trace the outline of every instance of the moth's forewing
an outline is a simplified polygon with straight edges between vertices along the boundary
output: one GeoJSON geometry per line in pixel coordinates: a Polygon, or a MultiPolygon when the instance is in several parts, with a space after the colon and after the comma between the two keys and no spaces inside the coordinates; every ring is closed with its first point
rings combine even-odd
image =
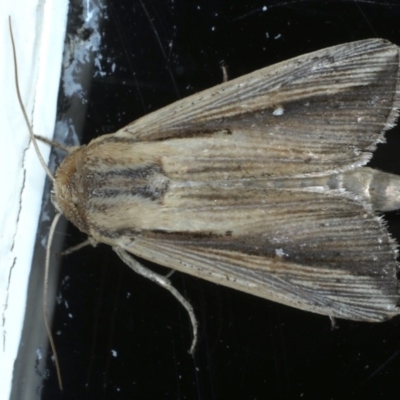
{"type": "Polygon", "coordinates": [[[199,211],[171,210],[190,227],[195,223],[199,224],[198,229],[184,229],[183,222],[177,230],[145,231],[132,237],[131,242],[127,236],[121,238],[121,246],[132,253],[162,265],[223,285],[295,307],[340,318],[369,321],[381,321],[396,315],[399,296],[396,274],[395,247],[382,221],[360,203],[340,195],[320,193],[291,191],[268,191],[259,194],[252,192],[253,202],[241,201],[240,197],[234,197],[238,204],[235,208],[219,199],[218,207],[214,207],[211,200],[205,202],[199,211]]]}
{"type": "Polygon", "coordinates": [[[129,138],[139,141],[150,141],[162,139],[204,137],[218,133],[227,137],[232,134],[234,140],[245,137],[244,142],[256,140],[243,148],[244,157],[254,157],[254,147],[257,143],[269,155],[263,165],[270,177],[322,172],[348,168],[352,166],[366,164],[378,141],[383,141],[383,131],[393,126],[399,105],[399,48],[387,41],[380,39],[369,39],[336,46],[297,57],[254,72],[188,97],[143,117],[118,131],[114,136],[129,138]]]}

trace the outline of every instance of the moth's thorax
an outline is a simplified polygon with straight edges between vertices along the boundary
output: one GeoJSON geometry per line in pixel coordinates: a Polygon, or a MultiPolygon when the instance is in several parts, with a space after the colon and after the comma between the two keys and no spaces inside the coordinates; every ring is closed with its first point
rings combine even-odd
{"type": "Polygon", "coordinates": [[[56,206],[63,214],[70,221],[82,231],[87,233],[86,215],[85,208],[87,195],[85,185],[84,173],[85,163],[85,154],[86,146],[81,146],[65,158],[56,172],[54,183],[54,199],[56,206]]]}
{"type": "Polygon", "coordinates": [[[143,216],[142,210],[160,203],[168,188],[169,180],[165,175],[159,158],[143,151],[143,146],[119,140],[112,135],[105,135],[78,149],[66,157],[57,171],[54,185],[55,201],[63,214],[82,231],[96,239],[104,241],[104,237],[117,238],[124,229],[141,231],[142,227],[139,221],[143,216]]]}

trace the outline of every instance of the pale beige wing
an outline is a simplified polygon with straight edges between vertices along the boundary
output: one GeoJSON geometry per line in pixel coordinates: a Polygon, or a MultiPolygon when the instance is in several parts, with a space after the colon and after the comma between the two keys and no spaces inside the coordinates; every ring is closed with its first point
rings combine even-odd
{"type": "Polygon", "coordinates": [[[339,318],[369,321],[381,321],[398,314],[399,290],[396,277],[395,246],[386,229],[383,221],[364,206],[352,199],[340,195],[291,191],[285,192],[272,191],[265,193],[266,204],[243,204],[230,210],[228,206],[218,211],[201,209],[203,228],[191,231],[192,222],[189,217],[186,221],[187,229],[171,233],[164,230],[135,232],[124,231],[118,240],[113,243],[135,255],[162,265],[229,287],[294,307],[339,318]],[[216,225],[221,218],[227,221],[231,230],[216,232],[212,226],[208,232],[206,224],[216,225]],[[258,217],[263,211],[263,218],[258,217]]]}
{"type": "Polygon", "coordinates": [[[399,104],[399,47],[381,39],[369,39],[336,46],[298,57],[257,71],[209,89],[179,101],[146,116],[121,129],[111,138],[137,142],[157,141],[166,139],[215,137],[236,140],[238,146],[243,146],[243,157],[246,158],[246,142],[252,150],[257,143],[268,153],[268,163],[274,167],[273,176],[297,175],[347,169],[355,165],[363,165],[368,161],[377,143],[384,140],[382,132],[392,126],[395,121],[399,104]]]}

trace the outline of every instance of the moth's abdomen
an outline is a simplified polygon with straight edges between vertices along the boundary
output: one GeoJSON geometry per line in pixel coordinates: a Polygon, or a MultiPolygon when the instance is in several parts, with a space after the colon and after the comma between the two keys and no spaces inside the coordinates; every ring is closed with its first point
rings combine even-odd
{"type": "Polygon", "coordinates": [[[383,172],[369,168],[363,167],[344,173],[342,177],[343,187],[350,192],[362,198],[368,203],[372,205],[373,209],[384,212],[396,210],[400,208],[400,176],[383,172]]]}

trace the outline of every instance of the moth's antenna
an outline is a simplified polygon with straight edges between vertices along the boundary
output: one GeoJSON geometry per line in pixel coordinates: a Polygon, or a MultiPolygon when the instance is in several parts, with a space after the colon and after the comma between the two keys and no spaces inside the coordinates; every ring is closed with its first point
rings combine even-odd
{"type": "Polygon", "coordinates": [[[49,178],[54,182],[54,177],[44,160],[42,156],[38,147],[37,142],[28,118],[25,108],[23,104],[19,86],[18,72],[16,51],[12,29],[11,21],[11,17],[9,15],[9,26],[10,34],[12,45],[14,65],[14,74],[16,90],[19,104],[29,131],[30,136],[34,146],[36,152],[41,164],[49,178]]]}
{"type": "Polygon", "coordinates": [[[51,225],[49,235],[48,242],[46,248],[45,269],[44,280],[43,303],[43,312],[45,324],[54,358],[54,362],[56,367],[57,376],[60,390],[63,390],[62,380],[60,366],[55,344],[54,340],[49,323],[48,318],[48,283],[50,260],[50,255],[51,245],[56,227],[59,220],[62,215],[61,213],[57,213],[54,218],[51,225]]]}
{"type": "MultiPolygon", "coordinates": [[[[48,320],[48,303],[47,299],[48,285],[48,275],[50,260],[50,252],[51,244],[56,226],[62,214],[58,212],[55,216],[50,228],[49,239],[46,249],[45,270],[44,284],[43,301],[43,313],[47,332],[49,339],[52,352],[53,352],[59,386],[61,391],[63,388],[60,367],[54,341],[48,320]]],[[[19,104],[23,114],[32,141],[34,145],[35,150],[40,161],[49,178],[54,182],[54,177],[44,160],[39,150],[36,139],[29,121],[22,99],[19,86],[19,85],[16,50],[12,29],[11,18],[9,15],[9,28],[12,45],[14,65],[14,73],[16,90],[19,104]]]]}

